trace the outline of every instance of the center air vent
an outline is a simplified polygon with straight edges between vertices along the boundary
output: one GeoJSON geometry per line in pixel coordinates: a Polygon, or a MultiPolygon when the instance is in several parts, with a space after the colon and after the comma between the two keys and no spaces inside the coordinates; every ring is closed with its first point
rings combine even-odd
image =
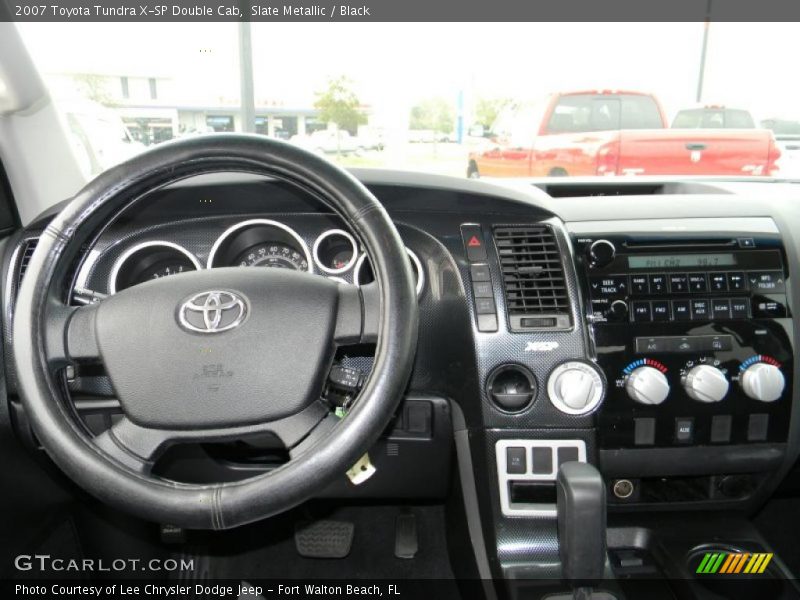
{"type": "Polygon", "coordinates": [[[30,238],[22,243],[20,247],[16,270],[16,285],[15,292],[19,291],[22,280],[34,251],[38,243],[38,238],[30,238]]]}
{"type": "Polygon", "coordinates": [[[507,226],[494,228],[494,236],[501,267],[506,304],[511,329],[518,330],[549,328],[567,328],[571,326],[570,305],[560,251],[551,228],[545,225],[532,225],[513,227],[507,226]]]}

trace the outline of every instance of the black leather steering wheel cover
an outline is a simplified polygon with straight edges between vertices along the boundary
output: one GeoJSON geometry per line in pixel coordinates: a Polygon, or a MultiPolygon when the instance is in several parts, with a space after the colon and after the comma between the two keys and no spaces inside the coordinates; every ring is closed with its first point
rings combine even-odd
{"type": "Polygon", "coordinates": [[[197,137],[164,144],[107,171],[86,185],[46,228],[31,259],[16,302],[13,331],[14,357],[22,402],[34,430],[46,452],[67,475],[99,499],[148,520],[196,529],[227,529],[271,516],[304,502],[342,473],[362,455],[383,431],[405,389],[412,368],[417,338],[418,311],[413,276],[400,238],[388,214],[370,192],[350,174],[311,153],[286,143],[257,136],[227,134],[197,137]],[[270,473],[240,482],[208,485],[191,485],[144,477],[111,460],[89,440],[61,399],[62,389],[47,363],[46,321],[51,308],[63,302],[68,273],[85,242],[132,201],[157,188],[193,175],[223,171],[242,171],[274,176],[301,186],[323,199],[357,232],[370,256],[381,298],[380,326],[373,370],[352,410],[330,433],[298,457],[270,473]]]}

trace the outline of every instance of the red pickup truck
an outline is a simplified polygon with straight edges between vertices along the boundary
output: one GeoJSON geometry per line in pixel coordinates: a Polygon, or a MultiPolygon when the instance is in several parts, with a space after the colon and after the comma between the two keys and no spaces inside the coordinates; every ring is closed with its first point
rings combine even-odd
{"type": "Polygon", "coordinates": [[[508,107],[501,112],[492,129],[491,137],[477,150],[470,153],[467,176],[518,177],[615,175],[712,175],[775,176],[780,152],[771,131],[763,129],[669,129],[664,110],[653,95],[626,91],[582,91],[554,94],[539,102],[508,107]]]}

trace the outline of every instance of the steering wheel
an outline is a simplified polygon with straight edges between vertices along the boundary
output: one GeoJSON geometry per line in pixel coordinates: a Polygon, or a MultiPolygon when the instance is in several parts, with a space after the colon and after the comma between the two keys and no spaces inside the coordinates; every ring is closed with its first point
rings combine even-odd
{"type": "Polygon", "coordinates": [[[289,144],[257,136],[227,134],[182,140],[162,145],[104,173],[91,182],[48,224],[32,257],[18,296],[13,331],[14,358],[21,398],[36,435],[53,461],[72,479],[102,501],[152,521],[196,529],[228,529],[279,513],[307,500],[354,464],[384,430],[408,383],[416,347],[418,315],[414,281],[403,244],[389,216],[373,195],[350,174],[309,152],[289,144]],[[72,307],[69,297],[75,266],[94,237],[127,207],[154,190],[188,177],[219,171],[249,172],[281,179],[309,191],[334,209],[361,239],[371,259],[376,283],[360,287],[337,283],[320,276],[281,269],[232,267],[189,272],[133,286],[92,305],[72,307]],[[198,485],[165,480],[151,473],[155,460],[171,443],[239,440],[256,434],[274,434],[289,450],[290,461],[276,469],[243,481],[198,485]],[[78,422],[67,399],[60,373],[68,364],[103,363],[124,413],[121,420],[94,439],[78,422]],[[374,366],[350,412],[340,420],[320,397],[338,345],[375,342],[374,366]]]}

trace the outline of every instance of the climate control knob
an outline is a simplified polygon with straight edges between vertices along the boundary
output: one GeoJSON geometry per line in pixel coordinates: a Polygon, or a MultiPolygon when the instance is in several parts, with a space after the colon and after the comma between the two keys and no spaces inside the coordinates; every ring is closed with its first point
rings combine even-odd
{"type": "Polygon", "coordinates": [[[586,363],[577,361],[568,361],[555,368],[549,376],[547,387],[548,395],[553,405],[566,414],[577,415],[587,414],[596,408],[602,399],[604,391],[603,379],[595,368],[586,363]]]}
{"type": "Polygon", "coordinates": [[[762,363],[755,363],[745,369],[740,378],[740,383],[742,388],[746,395],[752,399],[764,402],[772,402],[778,400],[781,396],[785,387],[785,379],[783,374],[778,367],[770,364],[762,363]]]}
{"type": "Polygon", "coordinates": [[[625,388],[627,393],[630,398],[639,403],[647,405],[657,405],[662,403],[668,396],[670,389],[668,381],[664,374],[656,368],[648,366],[643,366],[633,370],[628,376],[625,382],[625,388]]]}
{"type": "Polygon", "coordinates": [[[683,385],[688,395],[694,400],[707,403],[720,402],[726,395],[729,388],[729,383],[724,373],[717,368],[707,365],[699,365],[690,369],[683,379],[683,385]]]}

